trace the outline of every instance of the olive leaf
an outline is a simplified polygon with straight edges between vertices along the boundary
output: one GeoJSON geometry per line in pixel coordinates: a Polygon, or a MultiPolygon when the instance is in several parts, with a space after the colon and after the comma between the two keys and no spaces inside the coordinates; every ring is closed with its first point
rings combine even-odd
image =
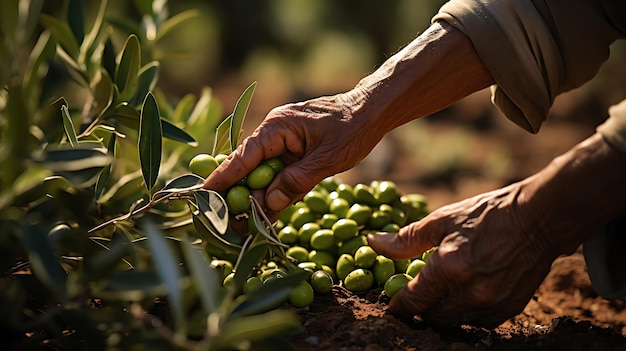
{"type": "Polygon", "coordinates": [[[231,136],[231,126],[233,117],[234,116],[230,115],[220,123],[216,129],[216,136],[214,141],[214,145],[212,154],[215,155],[222,153],[225,154],[229,154],[233,151],[232,144],[230,140],[231,136]]]}
{"type": "MultiPolygon", "coordinates": [[[[98,200],[102,195],[106,185],[111,175],[112,163],[104,167],[98,178],[96,182],[95,189],[94,188],[96,200],[98,200]]],[[[113,160],[115,156],[116,134],[112,133],[110,137],[107,149],[107,153],[113,160]]]]}
{"type": "Polygon", "coordinates": [[[78,58],[79,54],[79,46],[78,42],[72,32],[72,30],[68,24],[49,15],[45,14],[41,14],[40,19],[41,23],[49,30],[61,46],[74,61],[78,58]]]}
{"type": "Polygon", "coordinates": [[[194,246],[186,240],[183,240],[182,245],[185,262],[188,263],[192,278],[198,287],[200,297],[204,310],[207,315],[217,311],[219,304],[218,291],[219,282],[216,270],[211,267],[208,261],[199,249],[194,246]]]}
{"type": "Polygon", "coordinates": [[[29,258],[32,269],[36,276],[52,291],[58,294],[62,294],[65,290],[65,283],[67,278],[67,274],[58,261],[56,257],[52,246],[41,226],[34,224],[28,224],[22,223],[21,229],[23,242],[29,253],[29,258]]]}
{"type": "Polygon", "coordinates": [[[151,191],[155,184],[158,177],[161,159],[162,145],[162,132],[158,107],[153,95],[150,92],[146,97],[141,110],[138,147],[142,173],[147,190],[151,191]]]}
{"type": "Polygon", "coordinates": [[[83,0],[70,0],[67,9],[67,18],[68,24],[74,37],[76,38],[77,42],[82,42],[84,38],[85,34],[84,30],[85,26],[84,15],[84,7],[83,0]]]}
{"type": "Polygon", "coordinates": [[[231,133],[230,138],[231,146],[231,150],[234,150],[240,143],[241,130],[253,95],[256,87],[256,82],[254,82],[249,86],[247,87],[238,100],[235,106],[232,116],[230,131],[231,133]]]}
{"type": "Polygon", "coordinates": [[[211,190],[203,189],[198,191],[194,192],[194,197],[199,210],[211,223],[220,235],[226,233],[228,225],[228,208],[225,201],[220,194],[211,190]]]}
{"type": "Polygon", "coordinates": [[[76,147],[78,146],[78,142],[77,137],[71,117],[68,109],[66,105],[61,106],[63,122],[65,133],[71,146],[76,147]]]}
{"type": "Polygon", "coordinates": [[[295,315],[289,311],[285,310],[274,310],[258,315],[253,315],[240,318],[226,323],[220,333],[213,339],[211,345],[214,350],[231,349],[237,349],[243,341],[252,343],[267,339],[272,336],[284,336],[301,331],[302,327],[295,315]]]}
{"type": "Polygon", "coordinates": [[[131,34],[126,41],[118,61],[115,76],[115,81],[120,93],[117,101],[128,101],[134,94],[137,88],[137,77],[139,72],[141,60],[140,55],[140,46],[139,41],[136,35],[131,34]]]}
{"type": "Polygon", "coordinates": [[[147,64],[140,68],[137,74],[137,83],[136,90],[133,96],[128,101],[130,105],[135,106],[139,105],[145,97],[147,93],[153,90],[156,83],[158,79],[159,70],[160,66],[159,62],[154,61],[147,64]]]}
{"type": "Polygon", "coordinates": [[[168,301],[171,307],[175,323],[180,328],[185,322],[184,316],[183,295],[180,287],[181,273],[179,269],[179,265],[175,255],[171,250],[163,237],[161,233],[153,223],[149,221],[144,221],[144,229],[148,242],[154,263],[160,279],[165,284],[168,294],[168,301]]]}
{"type": "Polygon", "coordinates": [[[247,294],[236,302],[236,306],[229,316],[229,319],[236,319],[245,316],[266,312],[277,307],[285,301],[293,289],[304,280],[308,275],[303,269],[297,269],[286,274],[280,278],[267,280],[263,285],[247,294]]]}
{"type": "Polygon", "coordinates": [[[154,202],[158,201],[163,198],[173,195],[180,194],[185,194],[189,193],[194,190],[200,189],[204,182],[203,178],[194,174],[185,174],[175,178],[167,183],[163,188],[158,191],[153,195],[152,200],[154,202]]]}

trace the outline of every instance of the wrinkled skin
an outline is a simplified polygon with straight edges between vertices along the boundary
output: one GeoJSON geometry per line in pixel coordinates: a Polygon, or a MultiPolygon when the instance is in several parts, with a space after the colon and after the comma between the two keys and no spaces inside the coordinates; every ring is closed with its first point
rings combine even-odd
{"type": "Polygon", "coordinates": [[[416,278],[394,296],[390,303],[390,310],[399,316],[409,319],[416,315],[435,325],[450,326],[465,324],[487,327],[494,327],[521,312],[547,274],[553,261],[557,256],[557,252],[543,236],[537,224],[538,215],[525,205],[523,198],[523,182],[440,208],[421,220],[405,227],[397,234],[378,234],[368,236],[369,243],[378,252],[396,260],[413,257],[436,245],[439,249],[429,258],[429,262],[416,278]]]}

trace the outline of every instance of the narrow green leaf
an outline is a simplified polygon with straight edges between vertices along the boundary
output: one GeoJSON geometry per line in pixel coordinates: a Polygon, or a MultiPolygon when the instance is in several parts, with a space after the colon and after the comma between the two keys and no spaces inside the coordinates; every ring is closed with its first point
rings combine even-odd
{"type": "Polygon", "coordinates": [[[72,32],[77,41],[78,42],[82,42],[84,38],[85,33],[84,32],[85,25],[84,20],[85,11],[84,10],[84,0],[70,0],[68,7],[67,19],[72,32]]]}
{"type": "Polygon", "coordinates": [[[305,280],[308,275],[304,270],[295,270],[278,279],[270,279],[257,289],[246,295],[235,308],[228,319],[234,319],[249,315],[262,313],[276,308],[286,300],[291,292],[301,281],[305,280]]]}
{"type": "Polygon", "coordinates": [[[181,25],[196,17],[200,16],[200,12],[197,10],[187,10],[179,13],[171,17],[166,20],[159,26],[158,26],[156,38],[157,42],[159,40],[181,25]]]}
{"type": "Polygon", "coordinates": [[[187,121],[190,125],[194,125],[197,123],[204,124],[203,120],[207,115],[211,107],[213,101],[212,89],[208,87],[203,88],[198,101],[191,112],[187,121]]]}
{"type": "Polygon", "coordinates": [[[30,54],[25,76],[24,84],[26,95],[31,103],[38,104],[40,99],[41,89],[41,82],[42,78],[47,72],[47,67],[43,63],[53,58],[56,52],[56,48],[57,42],[51,36],[49,31],[42,32],[37,41],[30,54]]]}
{"type": "Polygon", "coordinates": [[[194,174],[185,174],[174,179],[169,182],[161,189],[155,193],[153,197],[153,202],[165,196],[171,195],[177,193],[184,193],[199,189],[201,188],[204,182],[203,178],[194,174]]]}
{"type": "Polygon", "coordinates": [[[91,28],[82,41],[79,50],[79,57],[78,62],[87,65],[93,62],[92,57],[97,50],[98,46],[102,45],[108,36],[108,31],[103,29],[104,18],[108,4],[108,0],[101,0],[99,6],[98,11],[91,28]]]}
{"type": "Polygon", "coordinates": [[[182,326],[184,322],[183,297],[182,290],[180,285],[181,275],[179,268],[179,262],[163,237],[161,232],[157,229],[155,225],[148,221],[144,221],[145,233],[148,239],[148,243],[151,251],[153,260],[161,281],[165,284],[168,292],[168,301],[171,307],[175,322],[178,327],[182,326]]]}
{"type": "Polygon", "coordinates": [[[141,110],[139,136],[139,155],[142,172],[147,190],[151,191],[157,180],[160,166],[162,149],[162,138],[161,119],[156,101],[150,92],[146,97],[141,110]]]}
{"type": "Polygon", "coordinates": [[[76,132],[71,118],[70,113],[66,105],[61,106],[63,122],[65,133],[71,146],[76,147],[78,146],[78,142],[76,132]]]}
{"type": "Polygon", "coordinates": [[[22,239],[26,248],[29,252],[29,257],[32,269],[35,274],[43,284],[57,294],[61,294],[65,291],[66,273],[55,256],[53,248],[41,226],[28,224],[22,224],[22,239]]]}
{"type": "Polygon", "coordinates": [[[53,17],[46,14],[41,14],[40,19],[42,23],[52,34],[69,55],[72,59],[77,59],[79,55],[79,46],[78,42],[72,32],[70,26],[66,23],[53,17]]]}
{"type": "Polygon", "coordinates": [[[239,260],[234,268],[235,272],[233,279],[233,281],[236,287],[242,287],[245,282],[250,276],[254,267],[259,266],[262,261],[268,255],[268,243],[263,235],[257,234],[252,241],[249,246],[245,246],[239,260]]]}
{"type": "Polygon", "coordinates": [[[233,151],[232,144],[230,140],[231,136],[231,127],[233,116],[234,115],[230,115],[220,123],[216,129],[216,135],[214,143],[213,152],[213,156],[220,153],[229,154],[233,151]]]}
{"type": "Polygon", "coordinates": [[[163,295],[168,293],[166,285],[162,282],[158,273],[153,271],[127,270],[115,272],[108,280],[109,283],[103,291],[98,292],[98,296],[108,300],[131,301],[140,301],[144,300],[148,297],[163,295]]]}
{"type": "Polygon", "coordinates": [[[198,145],[198,144],[194,137],[193,137],[182,129],[179,128],[165,119],[161,119],[161,122],[163,130],[163,137],[176,141],[181,142],[194,147],[198,145]]]}
{"type": "Polygon", "coordinates": [[[10,187],[0,190],[0,212],[9,205],[20,206],[27,206],[31,201],[36,201],[49,194],[55,193],[56,188],[50,184],[61,187],[61,185],[51,179],[47,181],[47,177],[50,176],[50,171],[43,167],[36,166],[30,167],[26,170],[12,183],[10,187]]]}
{"type": "MultiPolygon", "coordinates": [[[[112,163],[104,167],[97,180],[95,188],[95,194],[96,200],[100,199],[103,193],[110,176],[112,168],[112,163]]],[[[107,153],[114,161],[115,157],[116,134],[112,133],[110,137],[107,149],[107,153]]]]}
{"type": "MultiPolygon", "coordinates": [[[[119,263],[130,253],[131,245],[121,233],[114,232],[109,245],[106,249],[91,255],[87,255],[84,259],[85,275],[85,279],[88,281],[97,281],[109,276],[114,273],[119,263]]],[[[132,268],[130,265],[128,268],[132,268]]]]}
{"type": "Polygon", "coordinates": [[[243,125],[249,106],[256,87],[256,82],[253,82],[242,94],[238,100],[236,104],[233,112],[233,116],[231,124],[231,134],[230,138],[231,144],[231,149],[234,150],[240,143],[241,129],[243,125]]]}
{"type": "Polygon", "coordinates": [[[100,116],[104,111],[110,107],[113,101],[114,93],[115,92],[114,85],[111,78],[106,70],[101,69],[97,75],[94,78],[90,84],[94,99],[94,103],[93,114],[96,116],[100,116]]]}
{"type": "Polygon", "coordinates": [[[205,246],[205,250],[212,255],[226,259],[232,260],[236,259],[241,250],[241,246],[233,244],[222,239],[219,235],[211,226],[208,220],[203,221],[203,216],[199,214],[199,210],[192,213],[192,223],[199,237],[202,239],[205,246]]]}
{"type": "Polygon", "coordinates": [[[289,311],[282,309],[278,309],[261,314],[243,317],[226,323],[221,331],[212,341],[212,345],[214,350],[232,349],[236,349],[243,343],[254,343],[274,337],[279,336],[283,338],[288,335],[292,335],[302,330],[302,327],[296,315],[289,311]]]}
{"type": "Polygon", "coordinates": [[[129,99],[129,104],[133,106],[137,106],[142,103],[143,100],[148,93],[153,90],[158,78],[160,64],[156,60],[145,65],[138,71],[137,80],[137,85],[136,90],[132,98],[129,99]]]}
{"type": "Polygon", "coordinates": [[[207,315],[216,311],[219,306],[218,297],[220,283],[218,279],[217,273],[214,269],[210,267],[210,263],[205,257],[202,252],[185,240],[183,240],[182,247],[186,262],[190,269],[191,275],[198,288],[201,301],[207,315]]]}
{"type": "Polygon", "coordinates": [[[33,123],[45,131],[45,140],[50,144],[59,144],[63,138],[64,132],[63,124],[58,122],[63,119],[61,107],[67,105],[67,101],[62,97],[45,106],[40,109],[35,116],[33,123]]]}
{"type": "Polygon", "coordinates": [[[40,161],[47,165],[48,168],[54,172],[62,172],[77,171],[92,168],[101,168],[107,166],[111,161],[111,157],[101,150],[93,148],[84,149],[80,148],[75,148],[73,149],[67,149],[49,150],[44,153],[40,161]]]}
{"type": "Polygon", "coordinates": [[[194,105],[196,101],[196,98],[194,94],[188,94],[181,98],[176,105],[175,109],[173,113],[172,120],[175,122],[186,122],[191,115],[191,111],[194,109],[194,105]]]}
{"type": "Polygon", "coordinates": [[[201,213],[208,219],[219,234],[224,234],[228,227],[229,218],[227,204],[221,195],[215,191],[203,189],[194,192],[194,196],[197,205],[201,213]]]}
{"type": "Polygon", "coordinates": [[[126,41],[118,61],[118,64],[116,69],[115,82],[120,92],[119,101],[126,101],[134,95],[137,87],[137,78],[140,67],[141,60],[140,55],[140,46],[139,41],[136,35],[131,34],[126,41]]]}

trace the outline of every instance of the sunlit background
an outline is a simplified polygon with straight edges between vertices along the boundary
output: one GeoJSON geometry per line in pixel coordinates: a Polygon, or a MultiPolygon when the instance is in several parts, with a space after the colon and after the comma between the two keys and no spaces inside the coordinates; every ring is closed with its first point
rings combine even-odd
{"type": "MultiPolygon", "coordinates": [[[[205,87],[211,87],[227,114],[243,90],[255,80],[258,84],[243,131],[248,135],[272,107],[322,95],[334,94],[349,89],[427,27],[431,18],[445,0],[343,0],[257,0],[223,1],[178,0],[168,2],[171,15],[194,8],[200,13],[182,29],[169,34],[164,43],[180,52],[176,57],[163,57],[159,85],[173,101],[189,93],[198,93],[205,87]]],[[[592,133],[595,127],[606,118],[608,107],[626,97],[625,43],[617,43],[612,48],[613,55],[593,81],[558,98],[548,121],[537,135],[530,135],[508,121],[490,104],[488,91],[478,92],[436,115],[412,122],[390,133],[361,165],[339,176],[352,183],[382,179],[395,180],[403,192],[420,192],[427,195],[433,208],[518,180],[540,169],[552,159],[592,133]]],[[[133,1],[110,0],[109,18],[139,21],[133,1]]],[[[199,145],[200,152],[210,149],[209,145],[199,145]]],[[[55,6],[59,1],[47,1],[46,6],[55,6]]],[[[87,1],[86,6],[97,6],[97,1],[87,1]]]]}

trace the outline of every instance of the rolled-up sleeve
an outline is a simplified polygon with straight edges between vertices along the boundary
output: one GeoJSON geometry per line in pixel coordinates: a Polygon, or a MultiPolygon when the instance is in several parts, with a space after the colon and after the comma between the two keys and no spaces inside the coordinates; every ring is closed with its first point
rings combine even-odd
{"type": "Polygon", "coordinates": [[[491,88],[493,103],[511,120],[528,131],[534,133],[538,132],[558,94],[576,88],[591,79],[608,58],[610,44],[616,40],[624,37],[626,18],[626,0],[574,0],[570,1],[556,0],[453,0],[446,3],[432,21],[446,21],[469,37],[483,62],[496,82],[491,88]]]}
{"type": "Polygon", "coordinates": [[[602,135],[609,145],[625,153],[626,153],[626,99],[621,102],[609,108],[609,118],[597,128],[597,132],[602,135]]]}

